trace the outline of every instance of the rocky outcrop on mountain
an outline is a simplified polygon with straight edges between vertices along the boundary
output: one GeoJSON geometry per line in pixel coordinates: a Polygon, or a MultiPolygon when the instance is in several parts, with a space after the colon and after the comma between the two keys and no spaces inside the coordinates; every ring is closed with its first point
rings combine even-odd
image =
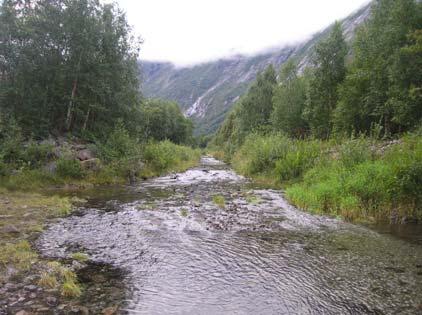
{"type": "MultiPolygon", "coordinates": [[[[140,64],[142,76],[142,90],[146,97],[157,97],[177,101],[186,115],[194,120],[196,134],[211,134],[218,128],[233,105],[247,90],[252,81],[254,81],[258,73],[266,68],[269,64],[273,64],[277,70],[288,58],[295,58],[302,70],[311,64],[312,53],[315,45],[330,33],[331,25],[321,32],[314,35],[311,39],[297,45],[288,46],[253,56],[247,56],[239,55],[228,58],[187,67],[177,67],[170,63],[143,62],[140,64]]],[[[345,36],[348,41],[352,39],[358,26],[366,20],[370,14],[370,6],[369,3],[342,21],[345,36]]]]}

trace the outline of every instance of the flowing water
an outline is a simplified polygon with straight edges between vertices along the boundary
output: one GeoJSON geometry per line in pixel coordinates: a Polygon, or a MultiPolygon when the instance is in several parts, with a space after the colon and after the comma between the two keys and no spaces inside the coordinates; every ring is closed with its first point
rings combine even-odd
{"type": "Polygon", "coordinates": [[[56,221],[40,238],[37,245],[44,255],[54,257],[66,257],[77,251],[88,252],[93,262],[109,265],[123,271],[127,299],[123,303],[123,313],[132,314],[419,314],[422,308],[422,238],[419,232],[404,240],[382,229],[376,231],[329,218],[301,212],[288,204],[280,191],[260,189],[232,171],[225,165],[211,158],[203,157],[200,167],[182,173],[142,182],[139,186],[115,190],[98,190],[95,196],[73,216],[56,221]]]}

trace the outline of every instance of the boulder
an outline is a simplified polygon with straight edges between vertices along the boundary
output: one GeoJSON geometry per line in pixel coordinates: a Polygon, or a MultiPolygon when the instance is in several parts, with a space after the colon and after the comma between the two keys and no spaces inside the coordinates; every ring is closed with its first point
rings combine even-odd
{"type": "Polygon", "coordinates": [[[84,160],[80,162],[81,166],[84,170],[91,171],[97,171],[101,169],[101,161],[97,158],[94,158],[90,159],[84,160]]]}
{"type": "Polygon", "coordinates": [[[109,307],[104,309],[102,312],[103,315],[112,315],[117,314],[118,307],[116,306],[112,306],[114,307],[109,307]]]}
{"type": "Polygon", "coordinates": [[[93,152],[91,150],[87,149],[84,149],[77,152],[77,158],[81,161],[91,160],[95,158],[95,156],[93,152]]]}

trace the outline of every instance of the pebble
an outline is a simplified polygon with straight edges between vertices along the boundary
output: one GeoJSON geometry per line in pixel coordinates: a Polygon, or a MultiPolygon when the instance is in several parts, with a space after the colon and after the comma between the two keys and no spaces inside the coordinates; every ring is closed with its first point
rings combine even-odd
{"type": "Polygon", "coordinates": [[[87,315],[89,314],[89,309],[83,306],[72,306],[70,310],[70,314],[87,315]]]}
{"type": "Polygon", "coordinates": [[[47,304],[51,306],[53,306],[57,305],[57,298],[50,296],[45,299],[47,304]]]}
{"type": "Polygon", "coordinates": [[[104,309],[102,312],[103,315],[112,315],[116,314],[118,308],[116,307],[118,306],[112,306],[114,307],[109,307],[104,309]]]}
{"type": "Polygon", "coordinates": [[[33,292],[33,291],[37,291],[38,289],[38,287],[34,285],[28,285],[24,287],[25,290],[33,292]]]}

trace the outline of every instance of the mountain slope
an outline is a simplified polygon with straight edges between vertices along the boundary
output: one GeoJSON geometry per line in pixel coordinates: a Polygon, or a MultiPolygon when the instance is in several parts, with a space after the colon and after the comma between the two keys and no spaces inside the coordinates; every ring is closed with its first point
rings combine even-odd
{"type": "MultiPolygon", "coordinates": [[[[178,101],[187,116],[192,117],[196,126],[196,134],[206,134],[213,133],[223,121],[226,114],[241,95],[246,92],[251,82],[255,79],[257,74],[271,64],[278,68],[289,58],[295,58],[302,69],[309,65],[315,44],[327,36],[331,29],[331,26],[321,32],[314,35],[311,39],[296,46],[289,46],[253,56],[238,56],[200,64],[190,67],[179,68],[169,63],[141,62],[142,78],[142,89],[146,97],[156,97],[178,101]]],[[[348,40],[352,39],[356,29],[370,14],[370,5],[367,5],[354,13],[342,21],[345,35],[348,40]]]]}

